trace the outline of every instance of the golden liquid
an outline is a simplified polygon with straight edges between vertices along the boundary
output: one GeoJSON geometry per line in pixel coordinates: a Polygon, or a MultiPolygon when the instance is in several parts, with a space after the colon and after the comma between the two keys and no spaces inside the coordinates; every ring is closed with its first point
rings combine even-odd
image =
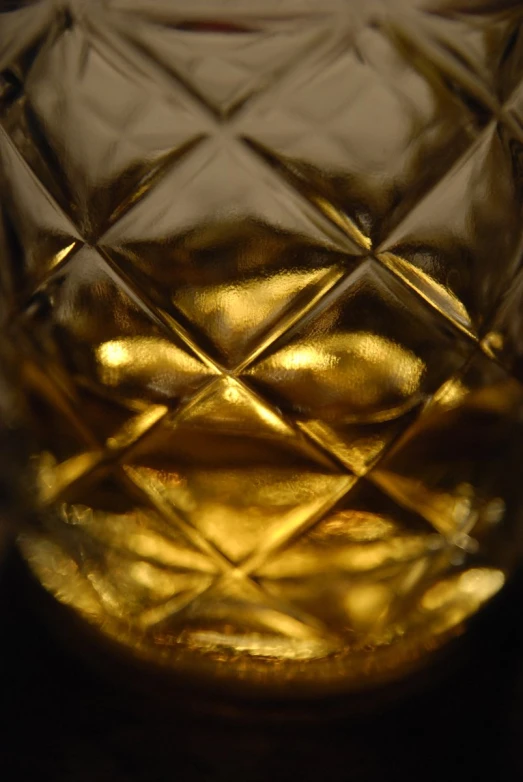
{"type": "MultiPolygon", "coordinates": [[[[327,45],[319,22],[272,23],[272,39],[252,21],[234,32],[243,57],[273,45],[282,61],[252,56],[252,80],[229,73],[219,88],[205,59],[208,44],[226,59],[233,28],[169,26],[142,20],[139,33],[122,12],[107,18],[100,9],[57,30],[30,60],[9,63],[9,88],[0,115],[0,150],[6,185],[7,306],[38,446],[33,458],[39,474],[40,529],[21,535],[21,548],[44,587],[105,634],[135,653],[168,667],[266,683],[307,680],[310,685],[347,686],[403,668],[445,639],[501,588],[516,558],[522,401],[513,314],[516,310],[519,208],[513,165],[517,142],[508,128],[456,101],[432,59],[426,69],[390,30],[361,27],[367,59],[362,62],[332,27],[327,45]],[[200,69],[182,70],[183,46],[201,47],[200,69]],[[69,63],[69,81],[60,87],[64,61],[69,63]],[[199,93],[192,89],[196,72],[203,81],[199,93]],[[171,55],[179,65],[166,78],[171,55]]],[[[447,54],[453,79],[464,78],[458,64],[447,54]]]]}

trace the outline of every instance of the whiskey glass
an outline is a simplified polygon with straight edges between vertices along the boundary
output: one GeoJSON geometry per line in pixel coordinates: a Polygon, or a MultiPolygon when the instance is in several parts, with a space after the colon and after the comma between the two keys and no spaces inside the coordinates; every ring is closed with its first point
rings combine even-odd
{"type": "Polygon", "coordinates": [[[280,693],[340,693],[399,678],[431,659],[502,587],[520,558],[523,392],[522,271],[523,3],[455,0],[279,0],[95,0],[43,1],[0,5],[0,271],[3,341],[16,352],[17,386],[31,443],[28,461],[36,475],[35,522],[22,528],[18,546],[36,580],[101,642],[168,675],[280,693]]]}

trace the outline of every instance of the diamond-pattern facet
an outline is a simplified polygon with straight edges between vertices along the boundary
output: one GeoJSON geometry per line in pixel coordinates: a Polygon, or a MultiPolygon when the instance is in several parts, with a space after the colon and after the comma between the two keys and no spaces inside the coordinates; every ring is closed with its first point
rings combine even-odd
{"type": "Polygon", "coordinates": [[[21,537],[21,548],[45,587],[109,636],[160,664],[228,676],[239,668],[250,681],[353,682],[361,676],[401,670],[457,627],[501,587],[516,555],[523,378],[520,158],[523,139],[523,11],[519,3],[288,1],[283,2],[127,0],[59,3],[43,0],[0,15],[0,133],[2,300],[8,337],[17,341],[38,453],[42,527],[21,537]]]}

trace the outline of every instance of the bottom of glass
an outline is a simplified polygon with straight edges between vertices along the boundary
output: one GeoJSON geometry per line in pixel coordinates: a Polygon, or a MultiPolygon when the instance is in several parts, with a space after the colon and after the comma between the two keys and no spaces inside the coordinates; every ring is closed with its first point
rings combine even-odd
{"type": "Polygon", "coordinates": [[[88,600],[88,592],[71,563],[60,559],[58,547],[36,533],[22,536],[19,543],[23,555],[37,581],[54,600],[47,601],[62,611],[60,622],[62,629],[74,625],[90,642],[88,646],[109,652],[109,656],[143,668],[187,685],[212,690],[223,689],[229,694],[247,694],[262,698],[337,696],[365,691],[401,680],[430,664],[452,640],[461,635],[469,618],[504,584],[502,571],[492,568],[471,568],[452,580],[440,582],[432,597],[436,611],[432,621],[408,632],[398,630],[395,635],[362,645],[331,645],[327,639],[289,637],[249,632],[248,627],[234,628],[219,619],[220,604],[216,602],[213,620],[194,622],[192,626],[181,623],[176,633],[172,627],[152,633],[140,631],[133,622],[115,618],[99,603],[88,600]]]}

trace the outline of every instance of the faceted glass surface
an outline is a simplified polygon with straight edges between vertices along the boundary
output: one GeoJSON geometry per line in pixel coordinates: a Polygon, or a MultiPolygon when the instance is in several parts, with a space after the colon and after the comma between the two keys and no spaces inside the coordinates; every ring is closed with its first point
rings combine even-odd
{"type": "Polygon", "coordinates": [[[518,557],[523,406],[522,254],[523,4],[519,2],[308,0],[99,0],[59,2],[0,3],[0,275],[5,333],[19,356],[39,479],[39,528],[21,535],[20,547],[43,586],[107,636],[148,660],[182,671],[279,686],[350,687],[403,672],[451,635],[501,587],[518,557]]]}

